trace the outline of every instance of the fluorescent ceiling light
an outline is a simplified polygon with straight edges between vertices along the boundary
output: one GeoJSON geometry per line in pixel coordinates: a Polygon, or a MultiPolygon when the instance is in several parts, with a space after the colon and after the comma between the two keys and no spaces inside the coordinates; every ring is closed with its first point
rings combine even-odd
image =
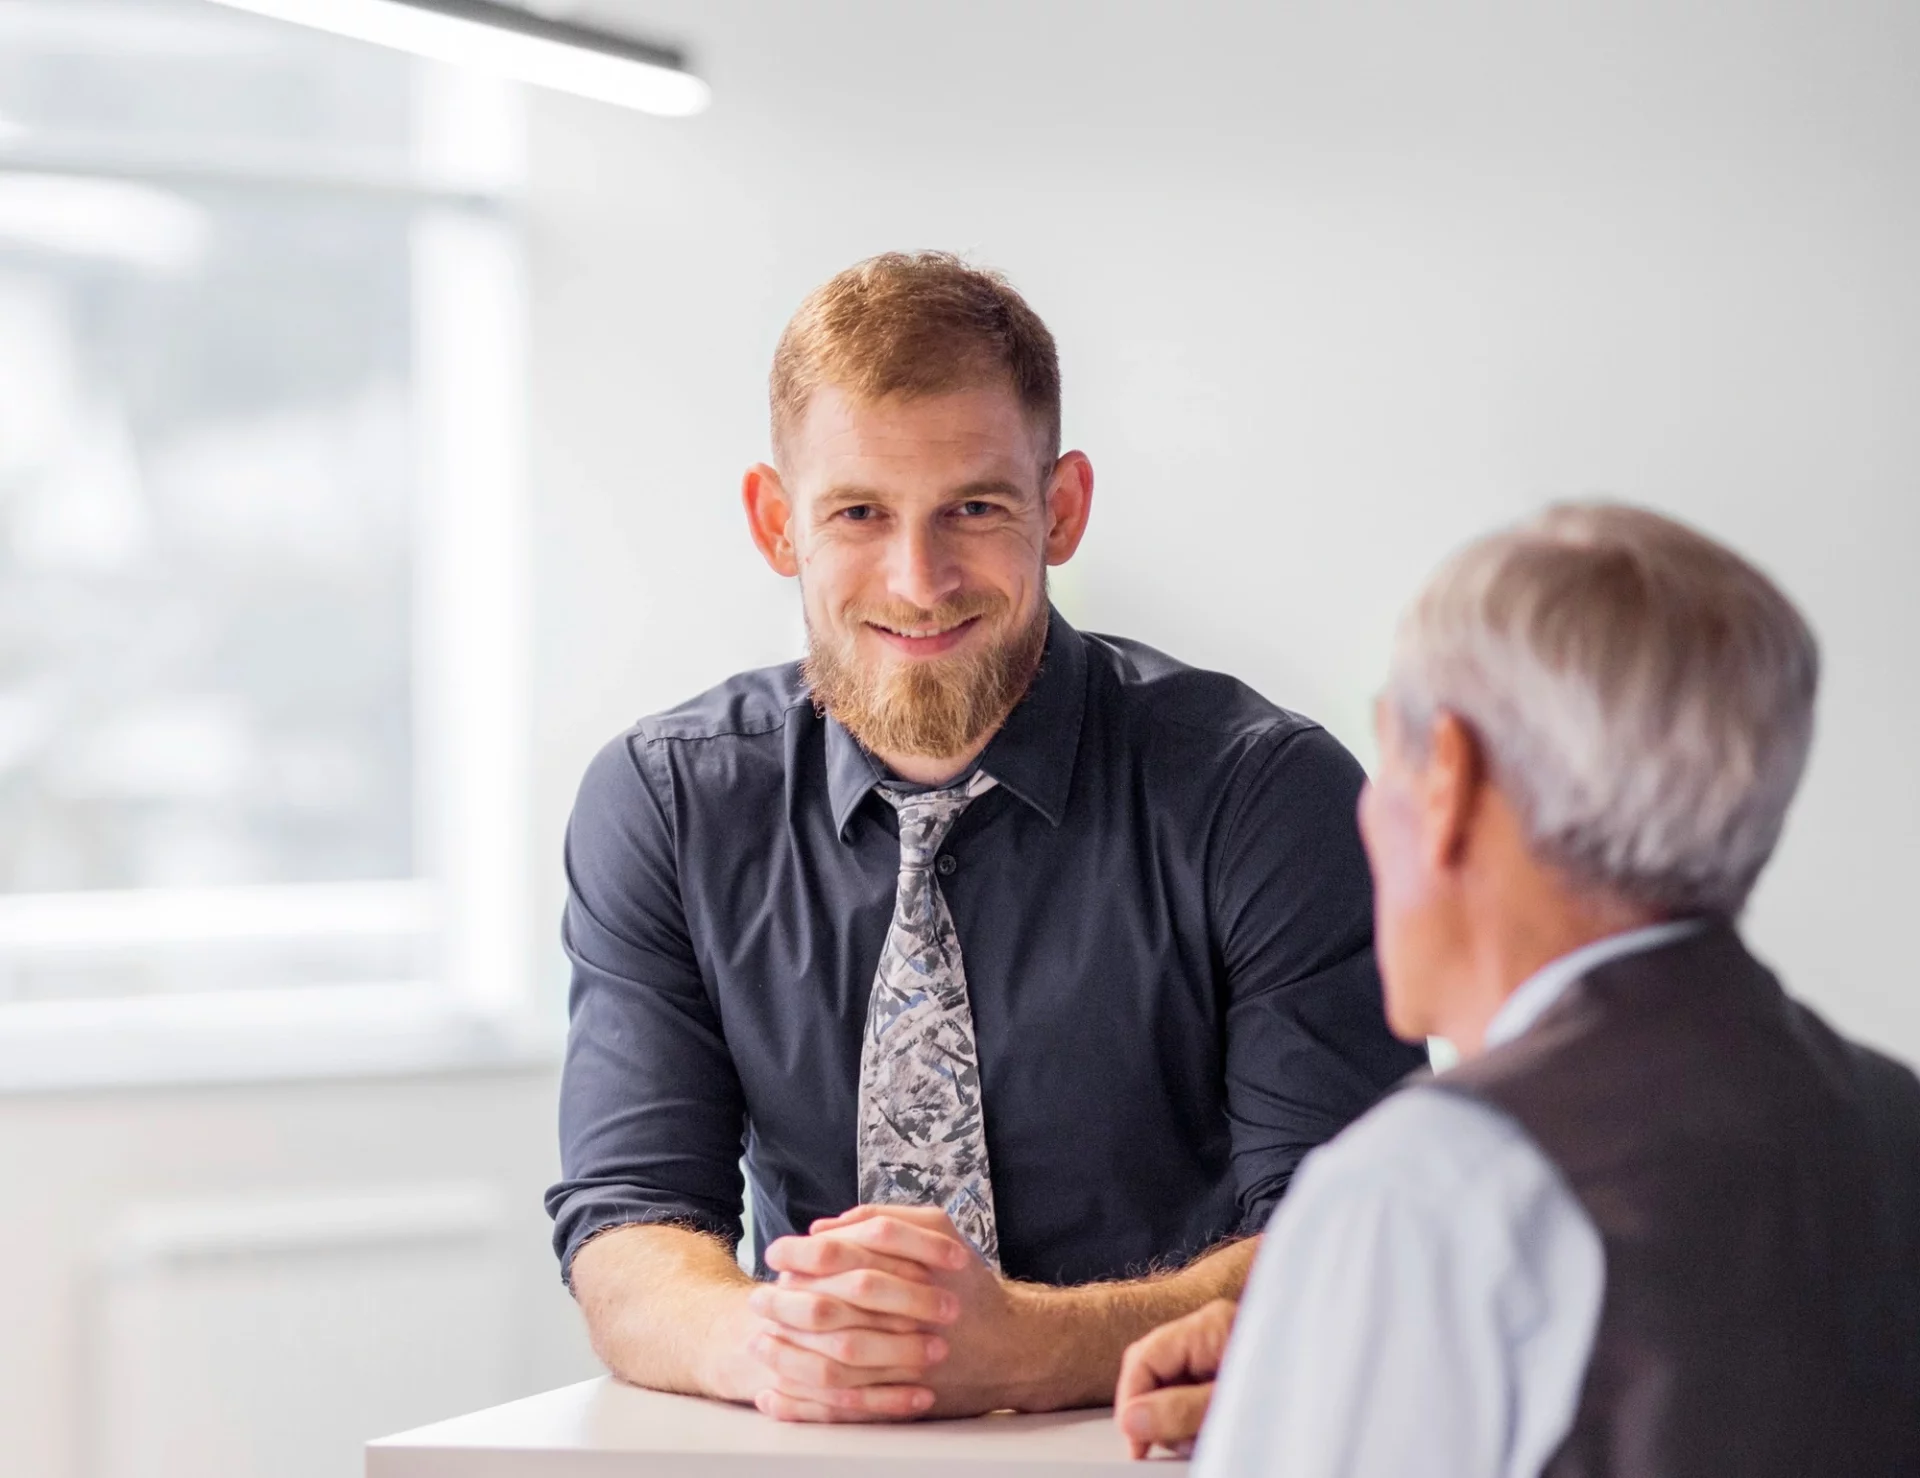
{"type": "Polygon", "coordinates": [[[707,85],[684,69],[684,57],[670,49],[530,13],[496,0],[216,0],[222,4],[516,80],[666,116],[688,116],[703,111],[711,97],[707,85]]]}

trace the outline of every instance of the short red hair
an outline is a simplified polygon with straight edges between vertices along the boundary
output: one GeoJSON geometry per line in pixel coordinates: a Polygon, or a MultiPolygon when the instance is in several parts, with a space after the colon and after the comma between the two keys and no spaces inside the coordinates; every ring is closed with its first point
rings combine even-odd
{"type": "Polygon", "coordinates": [[[772,437],[776,455],[817,388],[831,384],[864,401],[916,397],[1004,382],[1011,388],[1042,437],[1048,471],[1060,455],[1061,391],[1056,345],[1050,331],[1004,277],[943,252],[893,253],[875,256],[847,268],[808,295],[781,335],[770,377],[772,437]]]}

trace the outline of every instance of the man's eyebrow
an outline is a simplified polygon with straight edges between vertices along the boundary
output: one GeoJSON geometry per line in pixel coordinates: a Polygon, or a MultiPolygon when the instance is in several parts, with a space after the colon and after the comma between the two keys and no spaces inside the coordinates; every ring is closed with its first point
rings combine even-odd
{"type": "MultiPolygon", "coordinates": [[[[959,500],[994,495],[1020,500],[1030,499],[1032,491],[1011,480],[1002,478],[984,478],[965,483],[951,490],[945,495],[948,499],[959,500]]],[[[837,484],[823,491],[817,501],[822,504],[884,503],[888,501],[886,493],[874,488],[857,484],[837,484]]]]}
{"type": "Polygon", "coordinates": [[[978,480],[964,484],[952,491],[949,496],[958,499],[964,499],[990,495],[1006,496],[1018,500],[1026,500],[1032,496],[1031,490],[1007,479],[995,479],[978,480]]]}

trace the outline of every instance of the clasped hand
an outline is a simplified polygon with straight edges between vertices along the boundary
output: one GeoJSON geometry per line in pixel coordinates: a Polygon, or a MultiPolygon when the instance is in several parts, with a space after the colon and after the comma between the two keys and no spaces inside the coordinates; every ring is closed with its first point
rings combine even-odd
{"type": "Polygon", "coordinates": [[[753,1397],[758,1410],[781,1420],[827,1422],[898,1420],[920,1416],[970,1414],[1004,1404],[1006,1363],[1013,1351],[1014,1298],[1007,1286],[967,1244],[944,1213],[927,1207],[863,1206],[811,1224],[808,1235],[779,1238],[767,1247],[766,1260],[779,1279],[753,1289],[747,1305],[760,1322],[748,1335],[748,1350],[765,1381],[753,1397]]]}

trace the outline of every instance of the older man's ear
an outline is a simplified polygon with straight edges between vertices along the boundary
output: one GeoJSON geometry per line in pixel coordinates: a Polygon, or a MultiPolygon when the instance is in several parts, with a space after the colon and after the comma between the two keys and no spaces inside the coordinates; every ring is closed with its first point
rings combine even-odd
{"type": "Polygon", "coordinates": [[[1483,748],[1473,730],[1455,714],[1443,711],[1436,715],[1427,738],[1427,759],[1420,783],[1427,824],[1428,862],[1438,871],[1457,864],[1467,849],[1477,809],[1483,803],[1488,774],[1483,748]]]}

